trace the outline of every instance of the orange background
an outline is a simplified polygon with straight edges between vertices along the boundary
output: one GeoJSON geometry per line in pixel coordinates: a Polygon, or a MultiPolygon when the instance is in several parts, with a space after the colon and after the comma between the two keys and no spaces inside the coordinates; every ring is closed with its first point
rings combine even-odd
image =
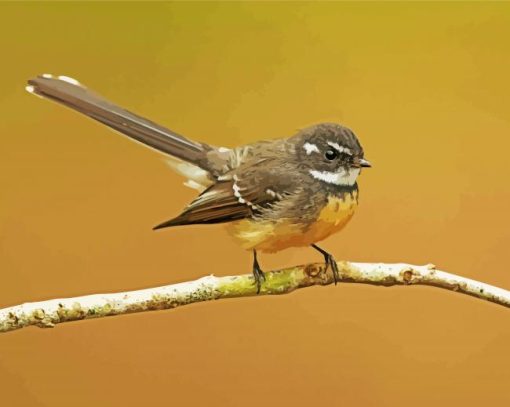
{"type": "MultiPolygon", "coordinates": [[[[116,102],[188,136],[214,144],[231,146],[260,139],[292,135],[296,129],[321,121],[339,121],[355,129],[374,168],[362,174],[360,209],[346,230],[323,244],[340,259],[371,262],[435,263],[442,269],[509,288],[510,196],[510,83],[510,4],[497,3],[394,3],[56,4],[4,4],[0,4],[0,48],[2,56],[0,84],[0,191],[0,307],[29,301],[148,287],[193,279],[211,273],[222,275],[250,272],[251,256],[237,247],[221,226],[184,227],[154,234],[150,227],[177,214],[194,195],[167,167],[162,157],[67,109],[29,95],[23,90],[26,79],[45,72],[72,76],[116,102]]],[[[26,329],[0,336],[0,397],[4,406],[107,406],[180,405],[236,406],[287,405],[404,406],[510,404],[509,310],[455,293],[425,287],[391,288],[343,285],[308,289],[286,296],[231,300],[193,305],[182,309],[65,324],[52,330],[26,329]]],[[[265,270],[321,259],[313,250],[295,249],[260,258],[265,270]]]]}

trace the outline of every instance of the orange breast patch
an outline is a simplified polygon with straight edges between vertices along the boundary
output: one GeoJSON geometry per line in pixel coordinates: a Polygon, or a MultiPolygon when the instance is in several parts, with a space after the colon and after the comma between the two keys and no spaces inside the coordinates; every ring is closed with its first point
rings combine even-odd
{"type": "Polygon", "coordinates": [[[352,217],[357,206],[357,191],[352,194],[346,194],[343,198],[333,197],[329,197],[327,204],[320,213],[318,218],[314,224],[310,226],[306,234],[308,236],[313,240],[310,244],[320,241],[341,230],[348,222],[352,217]]]}
{"type": "Polygon", "coordinates": [[[343,228],[351,218],[357,205],[357,191],[352,194],[347,194],[342,198],[330,196],[325,207],[321,211],[316,221],[311,224],[303,224],[298,221],[291,221],[287,219],[275,222],[263,221],[257,221],[250,219],[245,219],[228,224],[229,231],[241,244],[247,250],[255,249],[264,252],[276,252],[291,247],[308,246],[324,239],[343,228]]]}

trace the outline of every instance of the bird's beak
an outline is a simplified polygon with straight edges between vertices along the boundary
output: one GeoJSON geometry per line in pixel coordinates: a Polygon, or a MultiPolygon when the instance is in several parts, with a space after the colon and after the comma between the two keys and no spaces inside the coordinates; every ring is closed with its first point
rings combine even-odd
{"type": "Polygon", "coordinates": [[[372,167],[371,163],[367,160],[362,158],[362,159],[359,160],[359,166],[362,167],[372,167]]]}

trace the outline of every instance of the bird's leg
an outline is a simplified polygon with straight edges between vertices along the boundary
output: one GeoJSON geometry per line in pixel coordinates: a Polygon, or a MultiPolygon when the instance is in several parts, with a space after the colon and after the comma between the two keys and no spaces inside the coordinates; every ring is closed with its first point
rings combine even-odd
{"type": "Polygon", "coordinates": [[[253,250],[254,257],[253,266],[253,274],[257,288],[257,294],[259,294],[261,288],[262,280],[265,281],[265,275],[263,271],[261,269],[257,259],[257,254],[256,250],[253,250]]]}
{"type": "Polygon", "coordinates": [[[337,284],[340,279],[340,277],[338,267],[336,262],[333,256],[327,252],[316,245],[312,243],[311,247],[312,247],[321,253],[324,257],[325,264],[326,266],[325,271],[327,272],[328,268],[331,267],[333,274],[335,285],[337,284]]]}

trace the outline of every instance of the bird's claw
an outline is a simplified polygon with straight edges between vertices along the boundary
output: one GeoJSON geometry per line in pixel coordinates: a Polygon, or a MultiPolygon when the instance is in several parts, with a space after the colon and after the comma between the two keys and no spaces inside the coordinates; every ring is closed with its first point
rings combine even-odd
{"type": "Polygon", "coordinates": [[[326,255],[325,256],[325,262],[326,266],[325,271],[327,272],[328,268],[331,267],[333,274],[334,282],[336,286],[339,281],[340,281],[340,278],[338,266],[336,261],[332,255],[328,254],[326,255]]]}
{"type": "Polygon", "coordinates": [[[253,270],[253,274],[256,286],[257,286],[257,294],[259,294],[261,289],[262,281],[266,281],[266,277],[264,273],[261,269],[258,264],[254,264],[253,270]]]}

